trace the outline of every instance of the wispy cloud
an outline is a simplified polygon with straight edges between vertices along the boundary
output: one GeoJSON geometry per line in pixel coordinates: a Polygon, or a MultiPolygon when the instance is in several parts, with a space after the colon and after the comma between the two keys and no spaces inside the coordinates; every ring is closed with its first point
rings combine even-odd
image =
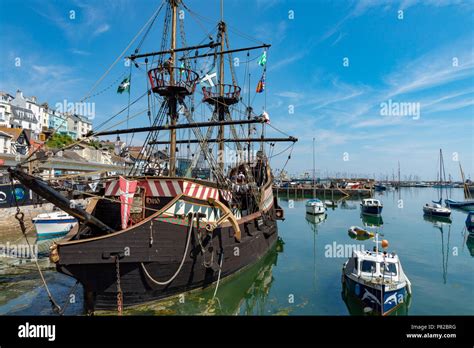
{"type": "Polygon", "coordinates": [[[105,23],[103,24],[102,24],[94,31],[93,35],[96,36],[97,36],[110,30],[110,25],[106,23],[105,23]]]}

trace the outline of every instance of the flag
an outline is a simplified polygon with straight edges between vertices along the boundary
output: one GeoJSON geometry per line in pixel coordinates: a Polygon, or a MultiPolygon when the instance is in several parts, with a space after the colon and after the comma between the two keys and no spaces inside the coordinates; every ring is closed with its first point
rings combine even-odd
{"type": "Polygon", "coordinates": [[[265,111],[264,110],[261,116],[262,117],[265,119],[265,123],[269,123],[268,124],[270,123],[270,119],[269,114],[265,111]]]}
{"type": "Polygon", "coordinates": [[[266,64],[267,58],[266,49],[261,56],[258,61],[258,64],[261,66],[265,66],[266,64]]]}
{"type": "Polygon", "coordinates": [[[131,181],[127,180],[121,176],[119,179],[119,186],[121,194],[120,196],[121,206],[121,223],[122,229],[126,229],[128,226],[129,217],[130,217],[131,206],[133,202],[133,197],[137,187],[137,180],[131,181]]]}
{"type": "Polygon", "coordinates": [[[121,94],[126,91],[129,93],[130,93],[130,76],[128,76],[122,81],[118,87],[117,92],[121,94]]]}
{"type": "Polygon", "coordinates": [[[200,79],[200,84],[201,84],[207,87],[214,87],[216,84],[214,79],[217,79],[217,74],[215,70],[215,68],[213,68],[200,79]]]}
{"type": "Polygon", "coordinates": [[[256,93],[262,93],[265,89],[265,71],[262,76],[257,85],[256,89],[256,93]]]}

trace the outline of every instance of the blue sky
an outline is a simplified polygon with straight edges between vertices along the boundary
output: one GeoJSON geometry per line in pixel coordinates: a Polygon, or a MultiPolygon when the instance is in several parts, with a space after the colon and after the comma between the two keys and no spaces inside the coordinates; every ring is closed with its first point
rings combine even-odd
{"type": "MultiPolygon", "coordinates": [[[[259,42],[272,43],[268,55],[266,95],[256,95],[254,107],[257,111],[264,109],[270,114],[272,125],[299,138],[287,168],[292,173],[311,171],[312,137],[316,138],[317,170],[322,174],[347,173],[373,175],[391,175],[400,160],[402,175],[417,175],[424,179],[433,179],[436,175],[438,150],[443,148],[447,170],[456,179],[460,178],[456,157],[461,160],[465,172],[474,179],[474,1],[434,0],[368,1],[343,1],[225,0],[224,18],[231,28],[230,37],[232,47],[251,46],[259,42]],[[401,103],[420,103],[420,117],[382,116],[380,104],[390,100],[401,103]],[[244,40],[235,29],[253,38],[244,40]],[[342,65],[345,58],[350,62],[348,66],[342,65]],[[291,105],[295,113],[288,113],[291,105]]],[[[17,88],[52,105],[63,100],[76,101],[84,97],[95,83],[159,6],[160,1],[130,0],[17,1],[1,0],[0,5],[0,28],[2,33],[0,63],[0,90],[14,93],[17,88]],[[21,58],[21,67],[15,67],[16,58],[21,58]],[[70,10],[75,11],[75,19],[70,19],[70,10]]],[[[97,116],[93,124],[101,123],[125,105],[128,96],[115,94],[118,81],[130,70],[120,61],[93,92],[102,92],[87,101],[96,103],[97,116]]],[[[203,17],[186,16],[184,21],[187,31],[187,44],[193,44],[202,40],[206,31],[210,31],[219,18],[218,0],[186,0],[185,4],[203,17]]],[[[141,51],[160,49],[161,29],[158,24],[150,33],[141,51]]],[[[132,99],[143,93],[144,80],[140,71],[135,69],[132,76],[132,99]]],[[[253,90],[262,70],[253,60],[249,65],[253,90]]],[[[286,152],[272,159],[274,168],[280,168],[288,156],[286,152]]],[[[236,70],[239,81],[243,82],[247,64],[241,64],[236,70]]],[[[147,125],[147,118],[134,118],[133,126],[147,125]]],[[[278,144],[274,153],[284,150],[286,145],[278,144]]],[[[246,52],[235,56],[246,61],[246,52]]],[[[251,60],[262,52],[257,51],[250,54],[251,60]]],[[[271,128],[266,135],[278,135],[271,128]]],[[[131,113],[144,107],[138,104],[131,113]]]]}

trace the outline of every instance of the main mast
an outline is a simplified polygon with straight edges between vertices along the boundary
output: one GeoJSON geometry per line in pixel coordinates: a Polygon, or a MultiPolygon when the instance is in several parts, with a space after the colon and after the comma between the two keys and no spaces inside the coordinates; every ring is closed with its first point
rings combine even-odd
{"type": "MultiPolygon", "coordinates": [[[[223,19],[223,0],[221,0],[221,20],[219,24],[220,40],[219,80],[219,94],[221,101],[224,96],[224,60],[225,58],[223,53],[225,48],[224,46],[225,44],[226,26],[223,19]]],[[[224,127],[222,124],[219,128],[218,137],[219,141],[218,144],[218,149],[219,167],[222,172],[224,169],[224,127]]],[[[224,121],[224,105],[217,104],[218,111],[219,121],[224,121]]]]}
{"type": "MultiPolygon", "coordinates": [[[[169,110],[170,124],[172,127],[170,133],[170,145],[169,168],[169,176],[176,176],[176,129],[172,126],[175,126],[177,122],[178,117],[177,112],[177,97],[172,95],[169,99],[169,110]]],[[[171,62],[168,63],[171,65],[170,70],[170,84],[174,86],[174,67],[176,60],[176,54],[175,50],[176,48],[177,6],[177,2],[181,0],[169,0],[170,2],[172,13],[171,49],[171,62]]]]}

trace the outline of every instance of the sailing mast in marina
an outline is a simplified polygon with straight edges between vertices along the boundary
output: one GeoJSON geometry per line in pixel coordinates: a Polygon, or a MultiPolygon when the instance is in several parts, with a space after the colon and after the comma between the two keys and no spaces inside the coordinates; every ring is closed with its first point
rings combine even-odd
{"type": "Polygon", "coordinates": [[[316,193],[315,170],[315,138],[313,138],[312,149],[313,162],[312,177],[313,198],[307,201],[305,205],[307,214],[315,215],[320,214],[324,214],[326,210],[323,202],[320,200],[316,198],[316,193]]]}
{"type": "MultiPolygon", "coordinates": [[[[216,292],[220,279],[229,276],[260,259],[275,246],[278,237],[277,220],[283,219],[284,214],[272,192],[273,176],[264,146],[269,140],[263,136],[259,138],[241,137],[237,128],[246,125],[266,125],[267,117],[253,114],[250,105],[244,105],[247,112],[237,117],[233,114],[241,110],[235,106],[242,102],[241,91],[231,63],[228,67],[232,81],[226,83],[225,68],[226,57],[232,64],[232,53],[265,49],[264,55],[271,45],[263,44],[257,46],[232,49],[229,44],[228,25],[224,20],[221,1],[221,17],[217,27],[216,42],[206,33],[205,39],[198,45],[186,46],[184,24],[177,14],[181,11],[196,15],[182,0],[165,0],[152,19],[140,42],[145,40],[161,10],[165,9],[161,49],[156,52],[140,53],[141,44],[128,58],[134,67],[146,66],[147,89],[143,95],[148,97],[148,115],[151,121],[150,126],[98,131],[88,134],[87,138],[111,135],[145,133],[146,138],[138,159],[127,176],[102,178],[103,188],[84,209],[76,206],[40,179],[24,172],[20,166],[8,169],[12,177],[77,219],[78,223],[65,238],[52,247],[50,258],[55,264],[58,271],[75,278],[83,285],[87,310],[117,308],[120,314],[123,307],[147,302],[216,283],[216,292]],[[194,177],[192,167],[183,171],[178,167],[177,144],[197,144],[192,166],[202,154],[211,174],[201,178],[194,177]],[[241,146],[259,141],[260,148],[255,157],[242,159],[239,155],[226,169],[224,158],[225,146],[234,145],[238,154],[248,152],[241,146]],[[203,115],[204,121],[195,120],[197,109],[193,102],[200,93],[202,105],[211,107],[212,116],[203,115]],[[168,145],[166,166],[156,164],[153,157],[160,145],[168,145]],[[219,61],[219,73],[215,74],[205,66],[199,74],[199,63],[208,58],[219,61]],[[178,130],[191,130],[194,138],[178,139],[178,130]],[[169,132],[169,140],[164,141],[159,137],[162,132],[169,132]],[[178,48],[178,27],[183,47],[178,48]],[[218,129],[217,138],[212,138],[214,128],[218,129]],[[217,144],[216,153],[211,144],[217,144]],[[217,84],[213,79],[217,74],[217,84]]],[[[288,141],[294,144],[297,138],[271,138],[271,142],[288,141]]]]}

